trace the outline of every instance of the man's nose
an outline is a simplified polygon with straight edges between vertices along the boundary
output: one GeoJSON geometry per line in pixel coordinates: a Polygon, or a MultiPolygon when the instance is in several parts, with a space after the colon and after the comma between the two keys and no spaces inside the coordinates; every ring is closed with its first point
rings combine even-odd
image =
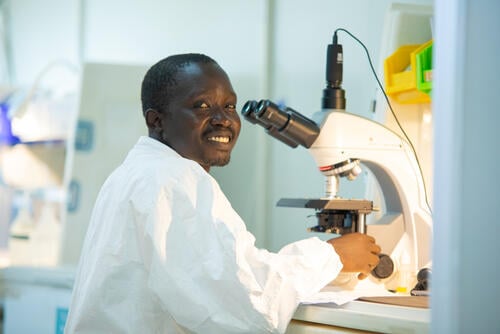
{"type": "Polygon", "coordinates": [[[212,125],[218,125],[226,127],[230,126],[232,121],[230,117],[226,111],[222,108],[218,108],[213,112],[211,120],[212,125]]]}

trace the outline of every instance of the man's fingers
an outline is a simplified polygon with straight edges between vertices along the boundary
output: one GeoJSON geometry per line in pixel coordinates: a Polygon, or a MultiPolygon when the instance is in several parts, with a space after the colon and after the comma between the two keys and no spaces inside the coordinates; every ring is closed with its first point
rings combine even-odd
{"type": "Polygon", "coordinates": [[[366,236],[370,242],[376,243],[375,242],[375,238],[369,235],[366,235],[366,236]]]}
{"type": "Polygon", "coordinates": [[[358,274],[358,278],[359,280],[363,280],[367,278],[368,276],[368,274],[363,273],[359,273],[361,274],[358,274]]]}
{"type": "Polygon", "coordinates": [[[379,245],[375,244],[372,246],[371,253],[372,253],[376,255],[378,255],[381,251],[381,247],[379,245]]]}
{"type": "Polygon", "coordinates": [[[362,272],[358,274],[358,279],[361,280],[366,279],[370,274],[373,269],[378,265],[379,261],[379,257],[375,255],[372,259],[368,265],[368,269],[366,272],[362,272]]]}
{"type": "Polygon", "coordinates": [[[370,255],[368,261],[368,265],[370,269],[371,270],[372,270],[379,264],[380,260],[379,256],[375,254],[371,254],[373,255],[370,255]]]}

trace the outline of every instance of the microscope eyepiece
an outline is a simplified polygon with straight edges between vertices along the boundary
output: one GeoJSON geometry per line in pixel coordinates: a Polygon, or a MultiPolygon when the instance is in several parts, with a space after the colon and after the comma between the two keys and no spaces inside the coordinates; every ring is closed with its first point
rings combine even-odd
{"type": "Polygon", "coordinates": [[[267,133],[271,136],[279,140],[292,148],[297,148],[298,144],[286,137],[280,134],[277,128],[273,127],[269,122],[265,122],[265,120],[257,117],[257,113],[258,105],[257,101],[253,100],[248,100],[244,105],[241,112],[244,118],[253,124],[257,124],[265,128],[267,133]]]}
{"type": "Polygon", "coordinates": [[[259,119],[263,122],[272,126],[278,130],[278,131],[282,131],[289,122],[289,114],[285,111],[281,110],[277,105],[272,102],[268,100],[261,100],[258,104],[256,110],[256,114],[259,119]]]}
{"type": "Polygon", "coordinates": [[[264,127],[269,134],[290,146],[294,148],[300,145],[304,147],[309,148],[315,140],[319,134],[319,128],[316,123],[298,112],[288,107],[282,108],[268,100],[260,100],[258,103],[252,100],[246,102],[241,112],[245,119],[254,124],[258,124],[264,127]]]}
{"type": "Polygon", "coordinates": [[[244,105],[241,111],[241,113],[245,119],[249,121],[254,124],[259,124],[259,122],[256,117],[255,114],[256,107],[257,105],[257,101],[253,100],[248,100],[244,105]]]}

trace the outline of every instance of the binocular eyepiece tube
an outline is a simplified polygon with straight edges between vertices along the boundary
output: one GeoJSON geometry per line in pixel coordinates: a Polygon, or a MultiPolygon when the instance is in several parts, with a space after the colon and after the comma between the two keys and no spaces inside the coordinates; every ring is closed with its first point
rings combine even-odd
{"type": "Polygon", "coordinates": [[[320,130],[318,126],[315,122],[289,107],[281,108],[269,100],[261,100],[258,102],[254,100],[250,100],[245,103],[241,112],[244,118],[254,124],[257,124],[265,128],[268,134],[281,141],[291,147],[294,148],[300,145],[306,148],[310,147],[316,139],[319,134],[320,130]]]}

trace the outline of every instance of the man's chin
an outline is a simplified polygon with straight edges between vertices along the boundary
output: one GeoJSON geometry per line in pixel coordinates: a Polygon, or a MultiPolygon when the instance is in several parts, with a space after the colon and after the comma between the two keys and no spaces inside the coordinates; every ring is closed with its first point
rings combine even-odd
{"type": "Polygon", "coordinates": [[[206,164],[213,167],[221,167],[227,165],[230,161],[230,155],[226,155],[228,156],[225,156],[209,159],[206,160],[206,164]]]}

